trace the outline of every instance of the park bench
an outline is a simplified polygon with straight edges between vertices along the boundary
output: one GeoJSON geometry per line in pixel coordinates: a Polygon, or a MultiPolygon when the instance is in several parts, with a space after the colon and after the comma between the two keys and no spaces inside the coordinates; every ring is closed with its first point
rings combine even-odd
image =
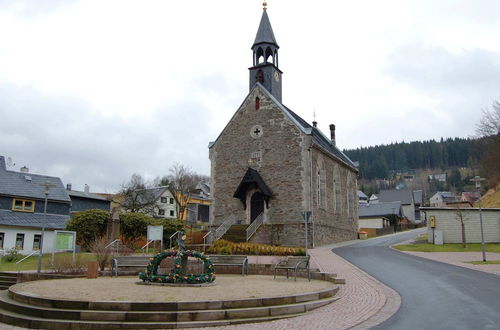
{"type": "Polygon", "coordinates": [[[310,271],[309,262],[310,256],[291,256],[275,265],[274,272],[274,278],[276,278],[276,273],[278,269],[286,269],[287,280],[289,276],[289,270],[294,270],[295,282],[296,280],[298,270],[306,270],[309,282],[311,280],[310,275],[310,271]]]}
{"type": "Polygon", "coordinates": [[[212,262],[213,266],[238,266],[242,267],[242,275],[248,275],[248,257],[244,255],[210,255],[209,257],[212,262]]]}
{"type": "Polygon", "coordinates": [[[141,268],[145,269],[150,261],[151,256],[117,256],[112,259],[112,275],[118,276],[119,272],[119,269],[128,268],[141,268]]]}

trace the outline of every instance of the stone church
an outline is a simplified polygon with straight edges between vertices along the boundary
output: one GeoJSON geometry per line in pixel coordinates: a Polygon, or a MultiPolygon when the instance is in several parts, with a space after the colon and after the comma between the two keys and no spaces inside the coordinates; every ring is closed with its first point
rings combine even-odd
{"type": "Polygon", "coordinates": [[[317,128],[316,121],[311,125],[282,103],[282,72],[279,67],[278,56],[278,45],[271,26],[265,5],[252,49],[253,61],[249,71],[249,94],[215,141],[209,144],[209,155],[211,163],[212,205],[210,217],[212,228],[220,228],[223,233],[227,228],[238,227],[241,231],[250,229],[248,241],[287,246],[304,246],[306,237],[303,211],[310,211],[307,234],[309,246],[320,245],[357,238],[358,201],[357,196],[357,169],[351,160],[337,148],[335,141],[335,125],[330,124],[330,139],[317,128]]]}

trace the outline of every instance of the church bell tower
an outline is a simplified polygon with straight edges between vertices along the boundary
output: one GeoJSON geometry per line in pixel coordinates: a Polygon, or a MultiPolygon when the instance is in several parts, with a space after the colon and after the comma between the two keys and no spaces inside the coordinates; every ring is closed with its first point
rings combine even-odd
{"type": "Polygon", "coordinates": [[[252,47],[253,55],[253,66],[249,68],[250,80],[250,90],[252,90],[255,84],[258,82],[262,84],[281,104],[282,100],[282,84],[281,80],[282,76],[282,72],[278,66],[278,51],[279,47],[276,41],[267,12],[267,3],[263,2],[263,12],[255,40],[252,47]]]}

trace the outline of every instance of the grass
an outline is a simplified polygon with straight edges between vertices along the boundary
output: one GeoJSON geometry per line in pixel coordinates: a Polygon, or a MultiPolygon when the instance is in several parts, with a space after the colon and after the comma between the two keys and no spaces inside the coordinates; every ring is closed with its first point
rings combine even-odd
{"type": "MultiPolygon", "coordinates": [[[[463,248],[462,243],[452,244],[451,243],[440,245],[435,245],[431,243],[420,243],[416,244],[411,244],[397,245],[393,248],[403,251],[426,252],[478,252],[482,251],[481,243],[468,243],[466,248],[463,248]]],[[[491,252],[500,253],[500,243],[486,243],[486,251],[491,252]]]]}
{"type": "MultiPolygon", "coordinates": [[[[12,262],[8,262],[3,259],[0,262],[0,271],[21,271],[36,270],[38,265],[38,254],[30,257],[18,264],[16,264],[17,260],[12,262]]],[[[47,262],[53,257],[51,254],[44,254],[42,260],[42,269],[46,269],[47,262]]],[[[77,255],[82,255],[85,260],[92,261],[96,260],[95,256],[91,253],[80,253],[77,255]]],[[[59,253],[55,256],[62,255],[67,255],[71,257],[72,253],[59,253]]]]}
{"type": "Polygon", "coordinates": [[[500,260],[494,260],[488,261],[488,260],[486,261],[468,261],[467,263],[478,265],[483,264],[500,264],[500,260]]]}

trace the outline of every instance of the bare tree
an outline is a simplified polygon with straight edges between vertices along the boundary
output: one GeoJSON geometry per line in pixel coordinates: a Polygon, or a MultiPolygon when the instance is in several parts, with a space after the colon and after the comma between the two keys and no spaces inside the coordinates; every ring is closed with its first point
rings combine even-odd
{"type": "Polygon", "coordinates": [[[461,232],[463,249],[467,247],[466,240],[465,222],[467,219],[467,218],[462,210],[458,205],[455,211],[456,216],[455,218],[459,223],[460,221],[461,228],[461,232]]]}
{"type": "Polygon", "coordinates": [[[500,134],[500,102],[494,101],[490,109],[482,109],[482,117],[479,123],[476,128],[476,132],[478,136],[482,137],[495,136],[500,134]]]}
{"type": "Polygon", "coordinates": [[[208,176],[197,174],[191,168],[180,163],[176,162],[169,169],[169,175],[161,179],[161,185],[168,185],[176,198],[178,203],[178,212],[179,218],[182,218],[186,209],[189,199],[190,193],[195,189],[199,182],[208,182],[209,180],[208,176]]]}
{"type": "Polygon", "coordinates": [[[139,174],[133,174],[129,182],[123,184],[118,197],[114,201],[120,204],[126,211],[133,212],[141,212],[153,214],[156,207],[156,196],[152,190],[151,192],[152,185],[144,180],[139,174]]]}

